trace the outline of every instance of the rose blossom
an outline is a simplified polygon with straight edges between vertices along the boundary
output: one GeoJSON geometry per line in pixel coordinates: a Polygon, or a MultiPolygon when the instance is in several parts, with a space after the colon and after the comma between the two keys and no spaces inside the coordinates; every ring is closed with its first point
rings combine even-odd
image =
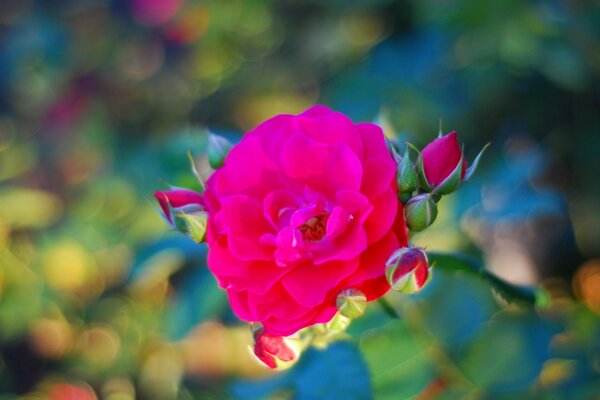
{"type": "Polygon", "coordinates": [[[396,165],[389,152],[381,128],[371,123],[353,124],[347,117],[322,106],[315,106],[299,115],[280,115],[266,121],[245,135],[226,157],[223,167],[217,170],[207,181],[203,201],[209,213],[207,239],[209,249],[208,266],[227,293],[233,310],[243,320],[262,323],[266,331],[273,335],[286,336],[308,326],[329,321],[337,312],[336,297],[344,289],[358,289],[370,301],[380,297],[390,289],[385,276],[385,263],[394,250],[407,245],[406,227],[401,203],[397,200],[396,165]]]}

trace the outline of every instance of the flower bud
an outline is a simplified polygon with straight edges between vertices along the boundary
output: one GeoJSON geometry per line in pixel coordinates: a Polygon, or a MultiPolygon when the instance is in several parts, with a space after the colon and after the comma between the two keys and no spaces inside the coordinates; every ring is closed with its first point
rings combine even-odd
{"type": "Polygon", "coordinates": [[[437,216],[437,206],[433,198],[430,194],[426,193],[412,197],[407,203],[404,210],[407,227],[412,231],[416,232],[421,231],[431,225],[435,220],[437,216]]]}
{"type": "Polygon", "coordinates": [[[430,269],[426,255],[423,249],[419,248],[410,248],[406,247],[397,250],[391,255],[386,264],[386,277],[392,289],[402,293],[408,294],[417,292],[423,288],[430,278],[430,269]]]}
{"type": "Polygon", "coordinates": [[[297,360],[301,352],[301,343],[300,339],[288,337],[277,336],[267,333],[262,327],[254,332],[254,344],[253,353],[260,362],[272,369],[278,369],[282,370],[291,367],[297,360]]]}
{"type": "Polygon", "coordinates": [[[339,313],[343,316],[347,318],[353,319],[362,316],[366,308],[367,302],[366,296],[360,291],[356,289],[345,289],[338,294],[336,301],[337,306],[339,313]]]}
{"type": "Polygon", "coordinates": [[[199,242],[203,241],[206,230],[208,216],[202,204],[202,198],[200,194],[190,190],[184,189],[173,190],[153,193],[160,204],[164,217],[171,226],[191,237],[194,241],[199,242]]]}
{"type": "Polygon", "coordinates": [[[207,154],[209,163],[212,169],[217,169],[222,166],[227,155],[233,146],[232,143],[223,137],[209,132],[208,141],[207,154]]]}
{"type": "Polygon", "coordinates": [[[426,190],[441,195],[449,194],[456,190],[462,182],[466,172],[466,163],[464,160],[463,153],[458,141],[457,133],[454,131],[446,135],[438,137],[426,146],[420,154],[418,162],[419,179],[422,187],[426,190]]]}
{"type": "Polygon", "coordinates": [[[414,167],[410,160],[408,149],[407,145],[404,155],[399,163],[398,162],[396,173],[396,179],[398,187],[398,191],[399,195],[402,194],[411,193],[418,188],[418,177],[414,167]]]}
{"type": "Polygon", "coordinates": [[[176,189],[165,191],[155,192],[154,195],[158,202],[162,210],[164,218],[166,219],[168,223],[172,225],[174,224],[173,215],[173,210],[183,207],[195,205],[201,208],[202,206],[202,196],[198,193],[194,191],[186,189],[176,189]]]}

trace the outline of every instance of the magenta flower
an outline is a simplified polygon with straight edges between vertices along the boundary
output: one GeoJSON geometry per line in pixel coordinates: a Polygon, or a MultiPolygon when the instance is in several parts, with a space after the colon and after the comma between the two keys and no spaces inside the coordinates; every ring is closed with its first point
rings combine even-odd
{"type": "Polygon", "coordinates": [[[402,204],[397,200],[396,165],[389,152],[381,128],[371,123],[354,124],[345,116],[322,106],[315,106],[299,115],[279,115],[263,123],[243,137],[240,143],[232,148],[221,167],[208,180],[203,199],[209,214],[207,240],[209,247],[208,266],[227,293],[233,310],[243,320],[262,323],[268,333],[277,336],[287,336],[305,327],[329,321],[337,312],[336,298],[343,289],[357,289],[370,301],[380,297],[390,289],[385,276],[385,263],[394,250],[408,244],[402,204]]]}

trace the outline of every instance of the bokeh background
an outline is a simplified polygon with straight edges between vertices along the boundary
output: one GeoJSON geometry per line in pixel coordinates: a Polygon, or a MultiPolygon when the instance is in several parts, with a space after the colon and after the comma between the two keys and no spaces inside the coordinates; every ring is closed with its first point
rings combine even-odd
{"type": "Polygon", "coordinates": [[[600,3],[596,0],[499,1],[457,0],[306,0],[1,0],[0,5],[0,399],[148,399],[297,398],[301,399],[402,398],[599,398],[600,388],[600,69],[600,3]],[[544,311],[516,311],[475,278],[439,272],[421,296],[408,300],[392,296],[391,301],[404,318],[393,322],[374,304],[350,329],[351,338],[323,350],[310,350],[292,371],[272,376],[249,357],[250,330],[230,313],[225,297],[205,268],[206,248],[170,231],[152,204],[152,192],[170,184],[199,189],[189,167],[188,150],[205,176],[211,174],[204,154],[207,128],[235,140],[262,120],[281,112],[298,112],[315,103],[323,103],[360,121],[377,120],[391,137],[422,146],[436,136],[441,122],[444,131],[457,130],[470,160],[486,142],[492,142],[475,180],[441,202],[439,221],[414,241],[432,250],[466,253],[509,282],[545,287],[552,301],[544,311]]]}

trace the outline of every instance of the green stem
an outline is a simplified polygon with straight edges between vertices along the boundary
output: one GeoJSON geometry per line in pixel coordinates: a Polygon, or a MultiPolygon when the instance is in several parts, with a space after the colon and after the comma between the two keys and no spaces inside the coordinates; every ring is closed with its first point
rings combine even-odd
{"type": "Polygon", "coordinates": [[[400,316],[387,300],[385,297],[380,297],[377,301],[388,316],[393,319],[400,319],[400,316]]]}
{"type": "Polygon", "coordinates": [[[491,272],[484,268],[479,262],[472,258],[464,255],[450,254],[445,254],[432,252],[427,255],[432,266],[449,271],[462,271],[471,275],[478,276],[482,279],[488,282],[497,293],[508,302],[512,302],[525,304],[533,306],[545,307],[548,302],[547,295],[543,289],[531,287],[514,285],[504,281],[491,272]]]}

